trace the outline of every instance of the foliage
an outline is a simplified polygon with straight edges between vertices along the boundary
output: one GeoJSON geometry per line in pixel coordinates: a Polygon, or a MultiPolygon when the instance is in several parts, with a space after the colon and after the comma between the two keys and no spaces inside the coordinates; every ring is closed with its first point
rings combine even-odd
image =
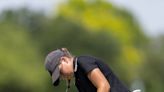
{"type": "Polygon", "coordinates": [[[3,92],[30,92],[35,92],[37,91],[44,92],[44,85],[42,85],[46,82],[43,79],[45,78],[42,66],[43,66],[41,62],[40,62],[42,59],[41,55],[38,50],[37,47],[34,46],[35,44],[30,37],[30,36],[26,30],[25,32],[25,29],[15,24],[10,21],[5,21],[0,23],[0,44],[1,42],[0,49],[1,53],[0,54],[0,70],[1,74],[0,79],[0,91],[3,92]]]}

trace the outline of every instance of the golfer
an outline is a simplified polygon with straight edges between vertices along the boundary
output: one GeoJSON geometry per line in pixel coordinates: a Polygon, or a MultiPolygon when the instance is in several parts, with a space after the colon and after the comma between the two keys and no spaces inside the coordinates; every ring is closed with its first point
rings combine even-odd
{"type": "Polygon", "coordinates": [[[69,87],[69,83],[72,78],[75,77],[75,84],[78,90],[78,92],[130,92],[125,85],[121,82],[107,65],[101,60],[95,57],[91,56],[72,56],[69,51],[65,48],[61,48],[53,51],[48,54],[45,60],[45,65],[46,69],[50,74],[52,78],[52,82],[54,86],[55,86],[59,85],[60,81],[60,79],[66,79],[68,82],[68,89],[69,87]]]}

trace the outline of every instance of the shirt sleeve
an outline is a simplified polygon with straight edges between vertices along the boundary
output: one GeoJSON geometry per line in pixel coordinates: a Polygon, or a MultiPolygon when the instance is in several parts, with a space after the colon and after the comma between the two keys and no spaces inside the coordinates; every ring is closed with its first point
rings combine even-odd
{"type": "Polygon", "coordinates": [[[83,57],[79,57],[79,63],[80,67],[84,70],[84,73],[87,74],[94,69],[98,67],[96,63],[96,59],[90,56],[81,56],[83,57]]]}

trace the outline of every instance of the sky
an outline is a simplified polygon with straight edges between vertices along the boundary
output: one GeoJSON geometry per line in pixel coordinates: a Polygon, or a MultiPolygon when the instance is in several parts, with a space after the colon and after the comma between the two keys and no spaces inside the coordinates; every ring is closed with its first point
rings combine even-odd
{"type": "Polygon", "coordinates": [[[146,34],[153,36],[156,36],[160,34],[164,34],[164,9],[163,11],[164,7],[164,0],[111,0],[113,3],[119,7],[125,8],[129,10],[135,17],[141,25],[141,26],[144,30],[146,34]]]}
{"type": "MultiPolygon", "coordinates": [[[[126,10],[130,11],[133,15],[138,21],[140,25],[144,30],[145,33],[150,36],[156,36],[160,34],[164,34],[164,11],[162,11],[164,8],[164,0],[109,0],[107,1],[111,2],[118,7],[128,9],[126,10]]],[[[6,9],[18,9],[22,7],[28,7],[29,9],[36,10],[43,10],[47,13],[49,14],[57,10],[58,5],[62,2],[64,2],[64,0],[0,0],[0,12],[1,12],[6,9]]]]}

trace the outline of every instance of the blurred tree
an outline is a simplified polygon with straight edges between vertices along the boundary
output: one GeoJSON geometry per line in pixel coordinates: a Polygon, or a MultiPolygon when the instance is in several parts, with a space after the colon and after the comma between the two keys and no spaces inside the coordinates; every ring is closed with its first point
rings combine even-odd
{"type": "Polygon", "coordinates": [[[164,56],[163,58],[164,52],[164,36],[162,35],[156,38],[151,39],[150,43],[148,45],[147,43],[147,48],[145,50],[147,56],[146,61],[143,67],[141,68],[143,72],[141,72],[142,77],[145,84],[146,90],[146,92],[163,92],[164,90],[163,86],[164,84],[164,70],[163,68],[164,64],[163,60],[164,62],[164,56]]]}
{"type": "Polygon", "coordinates": [[[44,74],[43,69],[44,71],[44,68],[40,66],[43,66],[43,63],[41,62],[43,58],[42,59],[41,55],[38,50],[34,45],[35,44],[30,37],[26,30],[18,25],[13,23],[10,19],[3,21],[0,22],[0,44],[1,42],[0,49],[0,70],[1,74],[0,79],[0,92],[45,92],[46,87],[44,84],[46,83],[44,74]]]}
{"type": "Polygon", "coordinates": [[[18,25],[23,27],[27,29],[26,31],[32,32],[31,33],[31,35],[35,37],[35,36],[39,35],[40,31],[42,31],[43,26],[46,26],[46,23],[48,23],[48,19],[43,12],[35,12],[30,10],[26,8],[21,8],[19,9],[14,11],[10,10],[8,10],[4,11],[1,15],[1,21],[8,21],[18,24],[18,25]]]}

